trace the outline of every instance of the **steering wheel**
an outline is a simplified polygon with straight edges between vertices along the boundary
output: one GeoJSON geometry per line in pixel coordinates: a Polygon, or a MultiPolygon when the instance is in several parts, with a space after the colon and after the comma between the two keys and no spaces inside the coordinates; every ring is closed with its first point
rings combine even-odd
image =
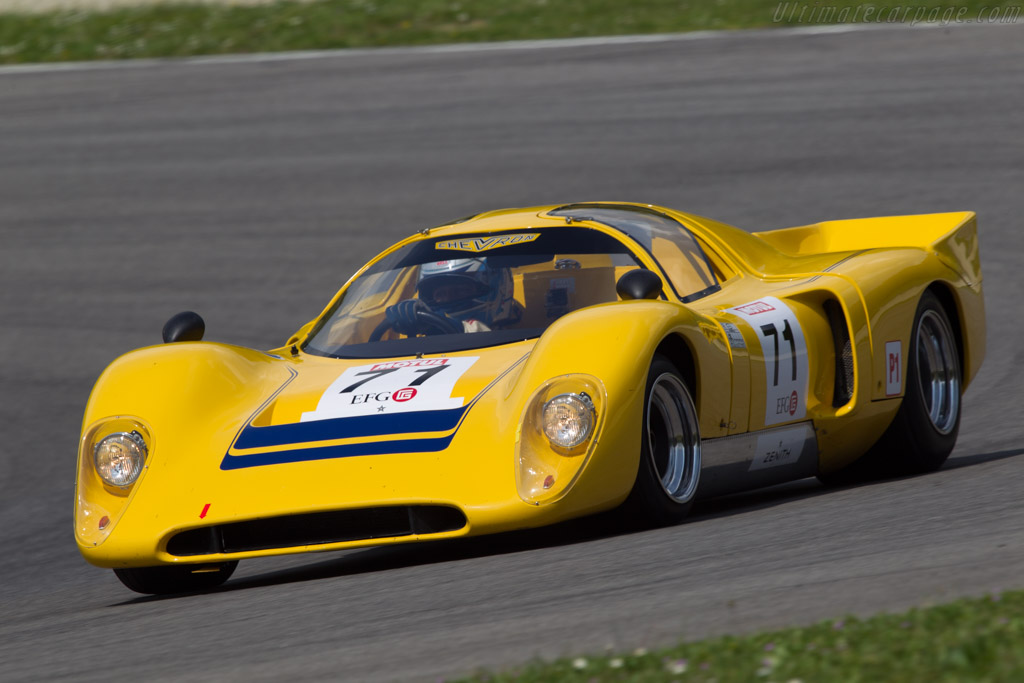
{"type": "Polygon", "coordinates": [[[409,299],[389,307],[385,310],[385,317],[372,332],[369,339],[370,342],[380,341],[385,332],[391,329],[408,337],[413,337],[419,334],[429,335],[444,334],[458,334],[464,331],[461,322],[433,311],[420,299],[409,299]]]}

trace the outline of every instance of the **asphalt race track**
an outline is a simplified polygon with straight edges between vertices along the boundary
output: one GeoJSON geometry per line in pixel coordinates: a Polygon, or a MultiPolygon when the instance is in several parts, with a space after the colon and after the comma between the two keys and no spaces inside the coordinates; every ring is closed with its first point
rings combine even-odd
{"type": "Polygon", "coordinates": [[[388,51],[291,60],[166,62],[115,68],[0,70],[0,422],[0,680],[132,680],[434,679],[546,657],[615,649],[883,611],[1024,586],[1024,423],[1022,419],[1024,207],[1024,26],[960,26],[946,29],[886,29],[833,33],[753,32],[690,40],[504,50],[388,51]],[[487,208],[618,198],[666,204],[757,230],[825,219],[972,209],[979,212],[989,327],[987,364],[966,395],[959,446],[945,468],[933,475],[830,491],[811,480],[704,505],[682,526],[643,533],[605,534],[574,528],[470,542],[378,549],[245,562],[222,591],[162,599],[137,598],[108,571],[91,568],[78,556],[72,532],[74,463],[81,416],[92,383],[109,361],[133,348],[158,342],[163,321],[178,310],[195,309],[206,317],[208,339],[270,349],[315,314],[360,264],[396,238],[487,208]]]}

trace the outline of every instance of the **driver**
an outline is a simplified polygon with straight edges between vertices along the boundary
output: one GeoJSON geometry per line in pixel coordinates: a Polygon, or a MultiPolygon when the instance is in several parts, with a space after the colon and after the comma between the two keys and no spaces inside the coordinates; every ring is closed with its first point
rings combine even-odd
{"type": "Polygon", "coordinates": [[[513,281],[509,268],[489,268],[486,257],[446,260],[421,265],[417,290],[419,297],[432,311],[461,321],[464,332],[474,332],[487,331],[519,322],[523,310],[513,298],[513,281]]]}
{"type": "Polygon", "coordinates": [[[386,314],[390,325],[399,333],[412,336],[422,332],[422,321],[418,319],[418,314],[429,313],[439,317],[440,331],[481,332],[514,324],[522,317],[522,308],[513,297],[513,280],[509,268],[489,268],[486,257],[455,259],[422,264],[416,288],[418,298],[401,302],[387,309],[386,314]],[[445,330],[443,326],[450,326],[451,330],[445,330]]]}

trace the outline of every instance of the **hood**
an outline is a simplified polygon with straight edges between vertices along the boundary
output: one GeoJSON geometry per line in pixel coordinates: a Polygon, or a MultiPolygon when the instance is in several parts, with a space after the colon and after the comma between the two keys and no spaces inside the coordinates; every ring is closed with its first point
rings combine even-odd
{"type": "Polygon", "coordinates": [[[522,364],[534,344],[522,343],[452,354],[396,359],[331,359],[307,356],[287,367],[289,374],[271,396],[248,417],[222,460],[220,468],[227,470],[284,463],[390,453],[435,452],[448,447],[464,417],[488,389],[522,364]]]}

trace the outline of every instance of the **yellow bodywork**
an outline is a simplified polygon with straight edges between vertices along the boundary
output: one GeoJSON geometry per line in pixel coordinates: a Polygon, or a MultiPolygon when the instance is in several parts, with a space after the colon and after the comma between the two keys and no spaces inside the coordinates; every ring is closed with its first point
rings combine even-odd
{"type": "MultiPolygon", "coordinates": [[[[985,343],[981,272],[974,214],[960,213],[840,221],[752,234],[701,217],[639,204],[685,224],[704,248],[721,288],[685,305],[665,286],[662,300],[623,301],[587,306],[557,319],[539,338],[436,356],[450,359],[475,358],[455,384],[451,396],[463,399],[465,409],[447,422],[411,421],[407,433],[396,420],[392,429],[335,439],[294,427],[348,368],[417,358],[339,359],[307,354],[301,347],[318,320],[304,326],[281,348],[266,352],[207,342],[182,342],[140,349],[115,360],[98,379],[85,411],[79,456],[75,524],[78,547],[89,562],[103,567],[138,567],[180,562],[192,563],[489,533],[539,526],[615,507],[630,493],[637,472],[646,375],[655,352],[668,356],[692,385],[704,442],[787,424],[784,401],[773,419],[763,339],[752,323],[762,301],[782,302],[796,319],[806,350],[808,386],[793,422],[812,422],[817,441],[819,473],[828,473],[851,463],[880,437],[899,408],[905,376],[894,378],[885,349],[898,341],[907,350],[917,301],[931,287],[948,306],[961,348],[964,387],[983,362],[985,343]],[[231,552],[182,556],[168,553],[168,541],[180,532],[237,522],[317,512],[400,505],[444,505],[464,513],[466,525],[453,530],[231,552]],[[538,447],[523,430],[523,418],[536,394],[552,381],[584,383],[597,402],[598,423],[592,443],[572,457],[541,453],[556,482],[551,493],[526,502],[517,486],[519,451],[538,447]],[[91,462],[97,440],[126,425],[145,431],[149,448],[144,473],[130,489],[118,490],[102,484],[91,462]],[[822,309],[826,301],[836,302],[849,328],[855,371],[851,397],[836,406],[836,353],[829,321],[822,309]],[[279,434],[292,434],[299,439],[278,443],[279,434]]],[[[550,206],[494,212],[418,234],[384,252],[379,259],[414,241],[467,234],[520,235],[567,224],[550,206]]],[[[655,245],[656,258],[616,230],[596,221],[574,221],[628,243],[638,261],[666,280],[677,267],[670,250],[655,245]]],[[[590,288],[613,286],[622,269],[608,267],[590,288]]],[[[516,298],[529,297],[534,285],[528,272],[516,280],[516,298]]]]}

